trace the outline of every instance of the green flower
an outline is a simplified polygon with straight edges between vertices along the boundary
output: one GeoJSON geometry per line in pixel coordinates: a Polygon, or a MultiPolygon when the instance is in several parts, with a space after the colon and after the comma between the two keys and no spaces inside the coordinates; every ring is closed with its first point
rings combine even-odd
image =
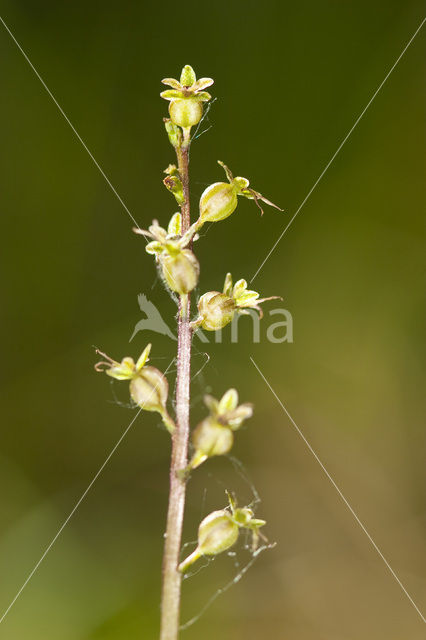
{"type": "Polygon", "coordinates": [[[166,78],[162,80],[162,83],[171,87],[172,89],[164,91],[159,95],[170,102],[169,109],[170,116],[173,123],[183,128],[189,128],[198,123],[201,119],[203,111],[202,103],[211,100],[211,95],[203,89],[213,84],[213,79],[209,78],[202,78],[197,81],[194,71],[191,66],[187,65],[182,70],[180,82],[173,78],[166,78]]]}
{"type": "Polygon", "coordinates": [[[188,240],[181,236],[181,215],[178,211],[172,217],[166,230],[159,225],[158,221],[154,220],[148,230],[142,230],[138,228],[133,229],[135,233],[143,235],[152,239],[145,248],[148,254],[155,254],[163,279],[171,290],[181,295],[186,294],[193,290],[198,283],[199,271],[199,263],[193,252],[186,247],[188,240]]]}
{"type": "Polygon", "coordinates": [[[201,196],[200,201],[200,222],[203,223],[208,221],[213,222],[219,221],[228,217],[233,213],[237,206],[238,202],[237,196],[243,196],[249,199],[254,199],[263,216],[263,210],[259,202],[262,201],[271,206],[282,211],[282,209],[268,200],[260,193],[254,190],[249,187],[249,180],[242,177],[234,177],[228,167],[222,161],[217,162],[224,168],[229,184],[224,182],[218,182],[207,187],[201,196]]]}
{"type": "Polygon", "coordinates": [[[258,530],[265,525],[266,521],[254,518],[254,512],[248,507],[238,508],[234,498],[228,492],[229,506],[224,509],[212,512],[200,523],[198,531],[198,545],[194,552],[189,555],[179,566],[179,570],[182,574],[187,571],[193,563],[203,556],[215,556],[232,547],[238,539],[241,528],[251,531],[252,535],[252,550],[255,551],[258,545],[259,537],[266,539],[258,530]]]}
{"type": "Polygon", "coordinates": [[[192,433],[192,442],[195,448],[195,452],[188,466],[188,471],[199,466],[209,457],[227,454],[232,447],[234,439],[233,432],[239,429],[244,421],[252,416],[253,412],[252,404],[246,403],[238,405],[238,392],[234,389],[229,389],[223,396],[220,401],[209,395],[204,396],[204,401],[210,412],[209,416],[199,423],[192,433]]]}
{"type": "Polygon", "coordinates": [[[231,273],[228,273],[225,279],[223,293],[212,291],[206,293],[201,296],[198,302],[198,307],[199,315],[190,325],[195,329],[200,327],[206,330],[211,331],[221,329],[232,321],[235,313],[248,315],[248,309],[256,309],[262,318],[263,312],[260,306],[263,302],[274,299],[282,299],[278,296],[273,296],[265,298],[260,298],[260,293],[248,289],[246,280],[240,279],[233,285],[231,273]]]}
{"type": "Polygon", "coordinates": [[[145,365],[149,359],[149,355],[151,348],[151,344],[148,344],[135,364],[132,357],[125,357],[119,362],[114,360],[101,351],[97,351],[105,360],[98,362],[95,366],[95,370],[99,372],[104,372],[111,377],[120,380],[128,380],[130,383],[130,395],[135,404],[145,410],[159,412],[167,429],[172,433],[175,427],[174,423],[167,410],[166,405],[168,394],[168,383],[164,374],[154,367],[145,365]]]}

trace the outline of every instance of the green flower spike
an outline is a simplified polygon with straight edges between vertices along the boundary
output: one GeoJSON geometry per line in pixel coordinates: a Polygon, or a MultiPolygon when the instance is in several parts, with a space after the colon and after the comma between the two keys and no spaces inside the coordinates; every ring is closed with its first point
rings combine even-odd
{"type": "Polygon", "coordinates": [[[98,350],[96,352],[106,359],[95,364],[95,370],[99,372],[104,372],[108,375],[118,380],[126,380],[130,381],[130,395],[135,404],[144,410],[159,412],[166,427],[171,434],[174,431],[175,425],[167,410],[166,405],[168,394],[168,383],[164,374],[154,367],[146,365],[151,348],[151,344],[148,344],[135,364],[131,357],[125,357],[119,362],[115,361],[104,353],[98,350]]]}
{"type": "Polygon", "coordinates": [[[263,216],[263,210],[260,204],[260,200],[282,212],[282,209],[264,197],[261,193],[249,188],[249,182],[246,178],[240,177],[234,177],[227,166],[223,162],[217,161],[224,169],[229,183],[219,182],[213,184],[206,188],[201,197],[200,202],[200,223],[221,221],[231,215],[237,207],[238,201],[237,196],[243,196],[250,199],[254,199],[263,216]]]}
{"type": "Polygon", "coordinates": [[[247,507],[238,508],[235,499],[228,493],[229,506],[222,510],[215,511],[211,513],[200,523],[198,531],[198,545],[194,552],[189,555],[179,566],[179,571],[184,574],[196,560],[204,556],[215,556],[231,548],[237,542],[241,528],[251,531],[252,535],[252,551],[256,550],[260,537],[266,539],[258,530],[267,523],[266,521],[254,518],[253,510],[247,507]]]}
{"type": "Polygon", "coordinates": [[[192,434],[192,440],[195,452],[188,466],[187,472],[201,465],[209,457],[227,454],[232,447],[234,438],[233,432],[239,429],[245,420],[251,417],[253,413],[252,405],[248,403],[238,405],[238,392],[234,389],[230,389],[223,396],[220,401],[209,395],[204,396],[204,401],[210,412],[209,416],[199,423],[192,434]]]}
{"type": "Polygon", "coordinates": [[[197,124],[201,119],[203,112],[203,102],[207,102],[211,99],[211,95],[207,92],[203,90],[213,84],[213,79],[209,78],[202,78],[196,81],[196,76],[191,66],[187,65],[182,69],[180,82],[173,78],[166,78],[162,80],[162,83],[173,88],[165,91],[160,94],[162,98],[170,101],[169,110],[171,121],[185,130],[197,124]]]}
{"type": "Polygon", "coordinates": [[[223,292],[211,291],[201,296],[198,302],[198,307],[199,315],[191,324],[193,329],[200,327],[206,330],[211,331],[221,329],[232,321],[235,313],[249,315],[248,309],[256,309],[262,318],[263,312],[260,306],[263,302],[274,299],[283,299],[278,296],[273,296],[265,298],[261,298],[258,292],[247,289],[247,282],[243,279],[238,280],[233,286],[231,273],[228,273],[226,277],[223,292]]]}
{"type": "Polygon", "coordinates": [[[171,290],[181,295],[186,294],[193,290],[197,284],[199,275],[199,263],[193,252],[186,247],[188,241],[181,236],[181,215],[178,211],[172,217],[169,223],[167,231],[159,225],[158,221],[154,220],[148,231],[134,227],[133,232],[153,239],[145,247],[147,253],[155,255],[163,279],[171,290]]]}

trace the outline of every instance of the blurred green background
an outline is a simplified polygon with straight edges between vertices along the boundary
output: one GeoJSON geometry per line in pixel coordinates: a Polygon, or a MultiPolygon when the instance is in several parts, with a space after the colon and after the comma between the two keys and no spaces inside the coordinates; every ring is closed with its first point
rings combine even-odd
{"type": "MultiPolygon", "coordinates": [[[[207,388],[217,395],[236,385],[242,400],[255,402],[255,416],[238,436],[233,453],[245,464],[250,483],[226,459],[209,461],[192,477],[189,488],[184,540],[193,541],[200,518],[225,504],[224,487],[236,490],[243,504],[253,499],[252,482],[263,499],[256,512],[269,522],[265,532],[277,548],[263,553],[241,582],[217,598],[196,624],[181,634],[183,639],[282,640],[416,640],[424,637],[424,624],[249,360],[253,357],[420,608],[426,610],[424,431],[424,235],[424,70],[425,34],[422,30],[252,285],[264,295],[280,294],[294,321],[294,343],[272,344],[266,341],[267,313],[260,344],[252,344],[249,319],[242,319],[239,344],[232,344],[225,330],[223,344],[196,345],[211,358],[193,382],[193,425],[202,415],[201,397],[207,388]]],[[[224,179],[217,158],[286,210],[283,214],[268,208],[262,219],[253,203],[241,199],[236,215],[212,227],[196,247],[202,265],[201,292],[220,287],[227,269],[237,277],[251,277],[422,20],[423,1],[183,2],[4,2],[0,13],[142,228],[156,216],[164,224],[176,208],[161,183],[163,170],[174,158],[161,124],[168,105],[159,98],[161,77],[177,75],[185,62],[193,65],[198,75],[214,77],[211,129],[194,143],[191,156],[193,206],[207,184],[224,179]]],[[[149,340],[154,342],[152,364],[165,368],[177,346],[169,338],[145,332],[128,341],[141,314],[136,297],[143,291],[172,325],[175,306],[159,285],[142,240],[131,233],[132,221],[1,24],[0,49],[2,75],[0,176],[3,238],[2,373],[0,609],[5,610],[135,414],[115,400],[127,402],[126,387],[94,373],[94,344],[115,357],[138,354],[149,340]]],[[[168,492],[169,439],[153,413],[141,414],[1,625],[0,638],[10,640],[148,640],[158,638],[161,558],[168,492]]],[[[183,622],[195,615],[218,589],[230,582],[251,556],[240,546],[235,557],[224,556],[183,584],[183,622]]],[[[195,373],[206,359],[197,353],[193,365],[195,373]]]]}

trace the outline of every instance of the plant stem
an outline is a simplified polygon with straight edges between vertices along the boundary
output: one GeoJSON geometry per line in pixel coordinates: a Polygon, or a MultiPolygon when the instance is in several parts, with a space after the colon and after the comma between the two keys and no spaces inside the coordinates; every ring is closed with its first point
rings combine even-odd
{"type": "MultiPolygon", "coordinates": [[[[175,397],[176,405],[176,428],[172,436],[172,447],[170,471],[170,489],[163,561],[163,581],[161,611],[161,625],[160,640],[177,640],[179,635],[180,603],[182,574],[178,570],[183,523],[186,487],[186,479],[181,472],[187,467],[189,431],[190,371],[192,332],[189,321],[190,305],[190,295],[182,295],[179,303],[178,328],[177,376],[175,397]]],[[[181,206],[182,220],[182,235],[190,228],[189,178],[188,170],[189,154],[189,131],[184,131],[184,140],[182,146],[176,149],[179,172],[183,187],[184,201],[181,206]]]]}

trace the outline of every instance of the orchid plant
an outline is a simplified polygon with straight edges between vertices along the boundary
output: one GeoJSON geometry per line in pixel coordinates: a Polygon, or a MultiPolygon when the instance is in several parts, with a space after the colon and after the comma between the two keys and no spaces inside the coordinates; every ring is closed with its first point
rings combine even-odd
{"type": "Polygon", "coordinates": [[[248,289],[246,280],[240,279],[234,285],[230,272],[226,276],[223,291],[209,291],[199,296],[197,304],[198,312],[191,320],[191,294],[199,284],[200,266],[193,249],[193,245],[203,224],[225,220],[236,210],[239,196],[254,200],[263,215],[260,202],[279,208],[250,186],[249,179],[235,177],[224,163],[219,161],[225,172],[228,182],[215,182],[206,188],[200,198],[197,219],[191,224],[188,164],[192,127],[199,124],[203,116],[204,104],[211,100],[211,96],[205,89],[213,84],[211,77],[197,80],[192,66],[186,65],[182,70],[180,81],[168,77],[161,82],[172,88],[160,93],[169,103],[169,118],[164,118],[165,129],[176,154],[177,164],[170,164],[165,171],[164,185],[169,190],[180,210],[172,215],[165,229],[155,219],[148,230],[133,229],[149,240],[144,250],[153,255],[160,277],[177,302],[177,329],[178,336],[176,389],[174,398],[175,416],[171,416],[167,407],[169,400],[169,386],[166,376],[156,368],[147,364],[151,348],[149,343],[136,362],[128,355],[118,362],[101,352],[102,360],[95,365],[96,371],[103,371],[112,378],[128,381],[131,400],[135,406],[148,411],[158,412],[171,437],[170,490],[164,549],[160,640],[177,640],[179,636],[181,583],[183,575],[201,556],[216,556],[236,544],[241,528],[252,532],[252,549],[256,549],[265,521],[256,518],[249,507],[238,508],[234,497],[228,494],[229,505],[206,516],[199,525],[197,548],[185,560],[180,561],[183,520],[188,475],[213,456],[226,455],[232,448],[235,434],[244,422],[252,416],[253,410],[251,403],[240,404],[237,391],[231,388],[218,400],[207,394],[204,399],[209,415],[190,432],[190,379],[192,338],[198,328],[210,331],[220,330],[232,321],[235,314],[243,314],[254,308],[262,316],[261,304],[277,296],[261,298],[259,293],[248,289]],[[193,450],[188,457],[190,445],[193,450]]]}

